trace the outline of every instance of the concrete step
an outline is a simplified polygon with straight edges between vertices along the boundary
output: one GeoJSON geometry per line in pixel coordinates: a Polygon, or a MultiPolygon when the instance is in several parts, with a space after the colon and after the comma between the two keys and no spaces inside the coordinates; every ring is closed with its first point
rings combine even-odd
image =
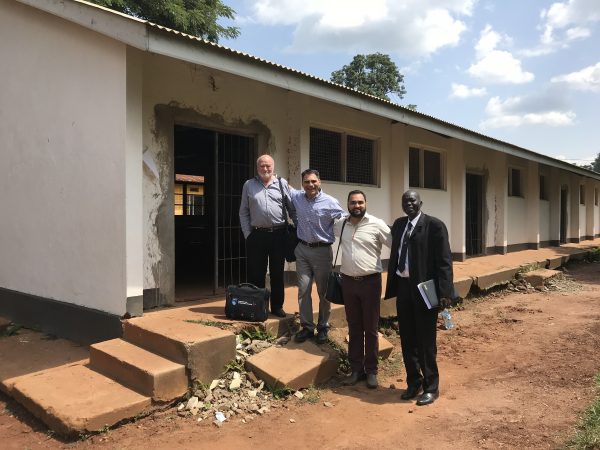
{"type": "Polygon", "coordinates": [[[19,377],[13,381],[11,395],[21,404],[53,430],[63,435],[70,435],[101,430],[104,426],[111,426],[124,419],[136,416],[150,408],[151,399],[125,387],[113,380],[93,370],[86,365],[78,364],[70,364],[19,377]]]}
{"type": "Polygon", "coordinates": [[[521,277],[535,288],[540,288],[544,286],[545,281],[554,277],[562,273],[561,271],[548,269],[540,269],[532,271],[521,274],[521,277]]]}
{"type": "Polygon", "coordinates": [[[165,317],[154,314],[127,320],[123,324],[123,339],[138,346],[183,365],[188,368],[190,377],[204,383],[208,383],[221,374],[226,364],[235,358],[236,337],[232,332],[215,327],[189,322],[185,320],[165,317]]]}
{"type": "Polygon", "coordinates": [[[121,339],[115,339],[90,345],[90,367],[132,389],[157,401],[170,401],[185,394],[188,388],[188,379],[184,365],[176,363],[121,339]]]}
{"type": "Polygon", "coordinates": [[[311,341],[307,341],[303,343],[297,343],[290,341],[287,345],[280,347],[271,347],[251,357],[246,360],[246,369],[253,372],[259,378],[263,380],[270,388],[285,387],[296,390],[323,383],[335,375],[338,365],[338,355],[327,345],[319,346],[311,341]]]}
{"type": "Polygon", "coordinates": [[[50,339],[42,333],[22,328],[13,335],[0,338],[0,390],[10,395],[15,381],[25,375],[35,373],[55,367],[76,363],[84,364],[88,358],[88,348],[60,338],[50,339]]]}

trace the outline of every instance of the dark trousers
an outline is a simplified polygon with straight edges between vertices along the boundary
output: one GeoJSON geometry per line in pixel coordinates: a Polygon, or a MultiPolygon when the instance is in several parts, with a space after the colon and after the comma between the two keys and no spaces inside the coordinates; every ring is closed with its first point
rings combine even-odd
{"type": "Polygon", "coordinates": [[[285,239],[286,231],[283,229],[270,232],[255,230],[249,235],[246,241],[247,261],[247,269],[248,281],[258,287],[264,288],[267,269],[267,263],[269,268],[271,292],[270,301],[272,311],[282,308],[284,301],[284,285],[285,239]]]}
{"type": "Polygon", "coordinates": [[[422,385],[424,392],[436,392],[439,387],[439,375],[436,360],[437,349],[436,344],[437,309],[428,310],[423,301],[416,287],[411,285],[408,279],[397,277],[398,283],[397,310],[402,351],[407,377],[407,385],[412,386],[422,385]]]}
{"type": "Polygon", "coordinates": [[[379,342],[378,334],[381,294],[382,289],[381,274],[378,273],[359,281],[347,276],[342,276],[342,286],[346,315],[349,331],[348,359],[353,372],[377,374],[379,342]]]}

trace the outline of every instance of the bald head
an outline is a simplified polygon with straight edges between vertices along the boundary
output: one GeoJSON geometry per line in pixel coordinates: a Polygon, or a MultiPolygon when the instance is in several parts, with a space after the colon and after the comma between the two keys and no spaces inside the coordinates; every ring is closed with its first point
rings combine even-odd
{"type": "Polygon", "coordinates": [[[419,193],[413,190],[407,190],[402,196],[402,208],[406,215],[412,220],[418,215],[421,209],[422,203],[419,193]]]}

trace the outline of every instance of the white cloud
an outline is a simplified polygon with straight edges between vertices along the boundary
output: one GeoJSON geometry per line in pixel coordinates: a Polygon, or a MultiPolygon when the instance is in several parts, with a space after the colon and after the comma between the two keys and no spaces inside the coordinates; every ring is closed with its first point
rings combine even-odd
{"type": "Polygon", "coordinates": [[[577,90],[596,92],[600,92],[600,62],[592,66],[589,66],[579,71],[570,73],[551,78],[551,82],[556,83],[565,83],[570,87],[577,90]]]}
{"type": "Polygon", "coordinates": [[[517,84],[531,82],[534,78],[533,73],[524,71],[521,65],[521,61],[513,56],[509,51],[496,49],[501,45],[511,45],[511,38],[501,35],[492,29],[491,25],[487,25],[480,34],[480,38],[475,47],[477,61],[471,65],[467,71],[472,76],[478,78],[488,83],[511,84],[517,84]]]}
{"type": "Polygon", "coordinates": [[[464,99],[472,97],[481,97],[487,95],[487,92],[485,88],[470,88],[467,86],[462,84],[452,83],[451,87],[452,91],[449,97],[454,98],[464,99]]]}
{"type": "Polygon", "coordinates": [[[565,126],[573,124],[576,115],[573,111],[565,109],[561,99],[551,96],[532,96],[526,97],[510,97],[503,101],[498,97],[491,98],[487,103],[485,111],[488,117],[479,124],[482,129],[495,128],[517,127],[527,125],[565,126]]]}
{"type": "Polygon", "coordinates": [[[307,53],[323,51],[344,51],[351,53],[376,51],[400,54],[413,57],[429,55],[444,47],[457,45],[467,25],[460,19],[471,14],[475,0],[405,0],[401,2],[390,0],[373,0],[369,2],[362,0],[260,0],[255,3],[253,20],[263,24],[295,26],[294,39],[288,51],[307,53]]]}
{"type": "Polygon", "coordinates": [[[559,49],[568,47],[571,42],[578,40],[589,38],[591,35],[591,30],[583,25],[600,21],[600,8],[597,0],[567,0],[560,2],[555,2],[547,9],[542,10],[540,16],[542,20],[541,28],[540,45],[533,49],[525,50],[521,53],[525,56],[537,56],[552,53],[559,49]]]}

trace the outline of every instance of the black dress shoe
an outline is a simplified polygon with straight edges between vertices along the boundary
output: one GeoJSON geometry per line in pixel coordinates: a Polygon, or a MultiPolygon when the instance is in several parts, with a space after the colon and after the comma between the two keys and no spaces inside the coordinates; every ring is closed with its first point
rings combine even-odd
{"type": "Polygon", "coordinates": [[[352,372],[350,376],[346,377],[342,382],[343,385],[348,386],[352,386],[359,382],[360,381],[365,379],[367,375],[363,372],[352,372]]]}
{"type": "Polygon", "coordinates": [[[284,318],[286,317],[286,313],[285,312],[282,308],[278,308],[271,311],[272,314],[278,317],[284,318]]]}
{"type": "Polygon", "coordinates": [[[418,399],[416,403],[419,406],[427,405],[432,403],[439,397],[439,393],[440,392],[437,391],[433,392],[426,392],[421,395],[418,399]]]}
{"type": "Polygon", "coordinates": [[[368,375],[367,373],[367,378],[366,383],[368,388],[373,389],[377,388],[378,386],[377,374],[369,373],[368,375]]]}
{"type": "Polygon", "coordinates": [[[328,338],[328,334],[326,330],[319,330],[317,334],[317,340],[316,338],[317,344],[324,344],[326,343],[328,338]]]}
{"type": "Polygon", "coordinates": [[[314,336],[314,332],[315,331],[304,328],[296,334],[294,338],[296,342],[303,342],[307,340],[308,338],[312,338],[314,336]]]}
{"type": "Polygon", "coordinates": [[[403,392],[400,396],[402,400],[410,400],[417,397],[418,395],[421,391],[421,385],[416,385],[418,386],[408,386],[404,393],[403,392]]]}

